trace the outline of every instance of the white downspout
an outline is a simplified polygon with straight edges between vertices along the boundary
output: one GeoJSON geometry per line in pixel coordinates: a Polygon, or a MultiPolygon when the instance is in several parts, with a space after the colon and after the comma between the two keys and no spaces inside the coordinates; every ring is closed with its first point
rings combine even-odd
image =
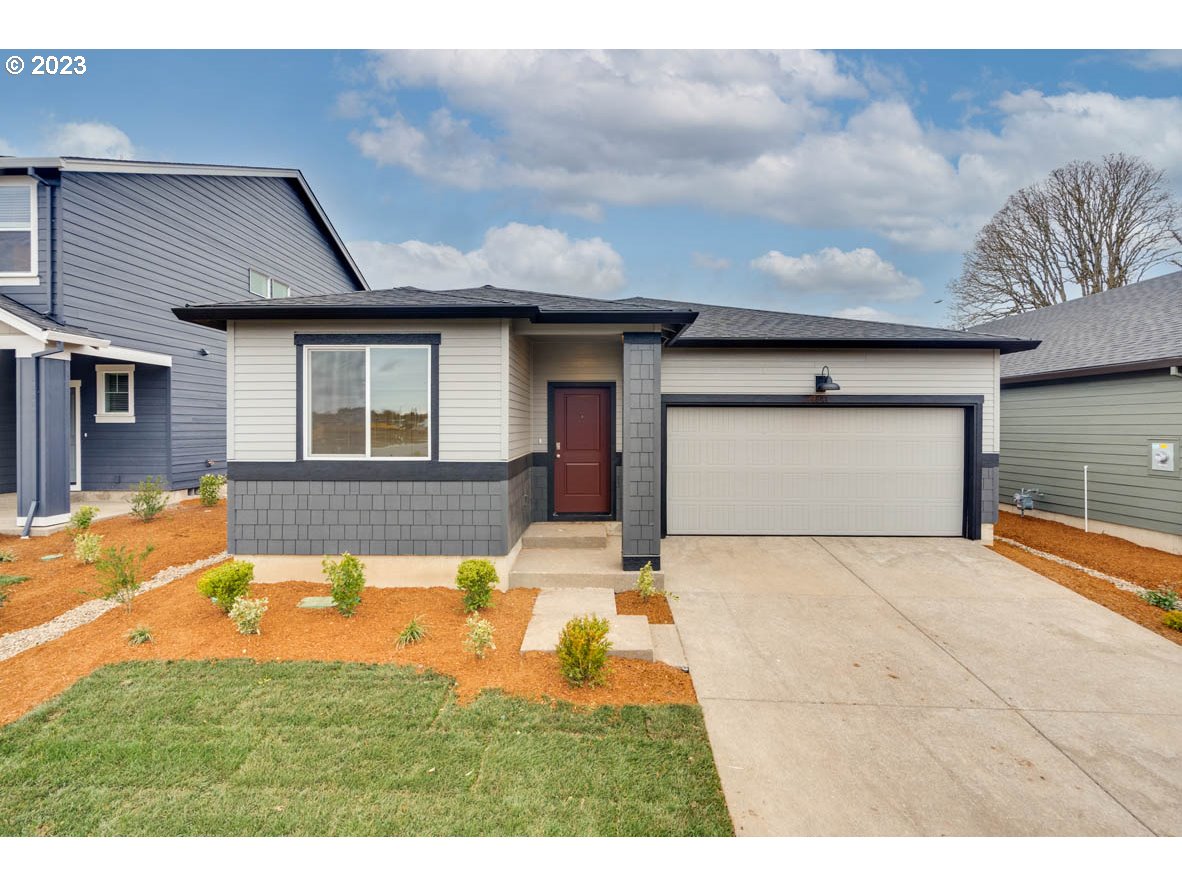
{"type": "Polygon", "coordinates": [[[1084,465],[1083,470],[1083,484],[1084,506],[1084,530],[1086,534],[1089,530],[1088,523],[1089,519],[1088,514],[1088,465],[1084,465]]]}

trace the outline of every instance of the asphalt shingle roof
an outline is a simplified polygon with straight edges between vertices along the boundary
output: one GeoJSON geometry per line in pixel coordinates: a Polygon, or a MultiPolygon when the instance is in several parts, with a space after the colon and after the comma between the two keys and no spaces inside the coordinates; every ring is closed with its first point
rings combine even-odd
{"type": "Polygon", "coordinates": [[[680,335],[678,343],[719,340],[820,341],[847,341],[860,343],[870,341],[926,342],[930,341],[963,342],[969,346],[975,341],[994,342],[999,336],[939,328],[781,312],[730,306],[636,298],[624,300],[626,303],[656,307],[676,308],[698,312],[698,319],[680,335]]]}
{"type": "Polygon", "coordinates": [[[61,323],[6,296],[0,294],[0,309],[18,317],[45,330],[93,337],[93,333],[82,327],[61,323]]]}
{"type": "Polygon", "coordinates": [[[1182,364],[1182,275],[1180,271],[1044,308],[972,327],[973,332],[995,335],[1018,336],[1042,339],[1042,344],[1037,350],[1003,355],[1001,364],[1003,380],[1063,373],[1084,374],[1136,364],[1177,359],[1182,364]]]}
{"type": "Polygon", "coordinates": [[[786,313],[697,303],[640,298],[609,300],[486,286],[451,290],[426,290],[413,287],[268,300],[260,299],[186,307],[175,310],[182,319],[223,327],[226,320],[292,316],[415,316],[464,316],[514,316],[553,321],[574,318],[579,322],[599,322],[614,317],[622,322],[659,323],[678,334],[673,346],[748,344],[883,346],[1000,347],[1004,350],[1036,346],[1036,342],[945,329],[786,313]]]}

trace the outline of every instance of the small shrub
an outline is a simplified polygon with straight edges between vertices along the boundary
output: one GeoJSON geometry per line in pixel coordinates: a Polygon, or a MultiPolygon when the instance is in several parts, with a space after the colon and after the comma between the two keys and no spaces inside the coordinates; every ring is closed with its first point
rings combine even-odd
{"type": "Polygon", "coordinates": [[[217,566],[205,573],[197,582],[197,588],[200,593],[208,598],[224,613],[230,614],[236,601],[246,595],[253,580],[254,569],[252,563],[241,561],[235,561],[217,566]]]}
{"type": "Polygon", "coordinates": [[[102,537],[95,533],[82,531],[75,534],[73,538],[74,552],[75,559],[86,564],[92,564],[98,559],[101,551],[102,537]]]}
{"type": "Polygon", "coordinates": [[[1166,614],[1163,618],[1163,625],[1174,630],[1182,631],[1182,612],[1173,611],[1166,614]]]}
{"type": "Polygon", "coordinates": [[[1173,589],[1163,586],[1155,590],[1148,590],[1141,594],[1142,599],[1149,604],[1164,610],[1175,610],[1179,601],[1179,596],[1173,589]]]}
{"type": "Polygon", "coordinates": [[[127,640],[130,645],[135,646],[141,645],[152,642],[153,638],[150,627],[145,626],[138,626],[127,633],[127,640]]]}
{"type": "Polygon", "coordinates": [[[140,519],[145,522],[151,521],[164,510],[167,498],[162,477],[149,477],[139,483],[131,499],[131,512],[140,519]]]}
{"type": "Polygon", "coordinates": [[[102,591],[100,595],[103,599],[116,600],[129,612],[132,607],[132,602],[142,582],[140,571],[144,562],[153,550],[153,546],[149,545],[141,551],[136,552],[123,546],[106,548],[96,563],[96,568],[99,574],[102,591]]]}
{"type": "Polygon", "coordinates": [[[268,608],[268,598],[239,597],[234,602],[229,612],[229,617],[241,635],[261,634],[261,621],[268,608]]]}
{"type": "Polygon", "coordinates": [[[99,512],[97,507],[88,505],[84,505],[72,514],[68,522],[68,530],[73,534],[86,533],[99,512]]]}
{"type": "Polygon", "coordinates": [[[210,473],[201,476],[199,483],[199,494],[201,503],[205,507],[211,507],[216,506],[220,498],[220,491],[227,481],[224,475],[210,473]]]}
{"type": "Polygon", "coordinates": [[[600,685],[606,677],[607,656],[612,644],[607,638],[609,625],[606,619],[590,615],[573,618],[566,624],[559,638],[556,650],[561,674],[573,686],[600,685]]]}
{"type": "Polygon", "coordinates": [[[480,559],[469,559],[462,562],[458,568],[456,582],[458,588],[464,592],[464,607],[467,612],[472,613],[485,609],[490,605],[492,589],[500,579],[491,561],[480,559]]]}
{"type": "Polygon", "coordinates": [[[396,648],[400,649],[421,642],[427,635],[427,629],[422,616],[414,616],[406,626],[400,633],[397,639],[396,648]]]}
{"type": "Polygon", "coordinates": [[[0,563],[9,563],[14,562],[18,559],[16,553],[10,549],[0,549],[0,563]]]}
{"type": "Polygon", "coordinates": [[[496,649],[493,637],[494,633],[494,626],[476,613],[472,613],[466,620],[467,633],[463,642],[464,648],[475,655],[479,659],[483,659],[486,653],[496,649]]]}
{"type": "Polygon", "coordinates": [[[13,575],[0,575],[0,588],[19,584],[29,580],[29,576],[13,575]]]}
{"type": "Polygon", "coordinates": [[[322,569],[331,586],[331,595],[338,612],[346,617],[350,617],[360,603],[362,591],[365,585],[364,565],[357,556],[345,552],[337,562],[327,557],[322,561],[322,569]]]}

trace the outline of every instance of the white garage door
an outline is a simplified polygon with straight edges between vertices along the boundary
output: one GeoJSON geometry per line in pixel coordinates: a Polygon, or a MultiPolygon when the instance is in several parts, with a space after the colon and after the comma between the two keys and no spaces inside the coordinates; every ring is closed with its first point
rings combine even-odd
{"type": "Polygon", "coordinates": [[[873,535],[956,536],[962,533],[963,461],[963,410],[950,408],[892,407],[687,407],[667,409],[667,529],[670,534],[755,535],[873,535]]]}

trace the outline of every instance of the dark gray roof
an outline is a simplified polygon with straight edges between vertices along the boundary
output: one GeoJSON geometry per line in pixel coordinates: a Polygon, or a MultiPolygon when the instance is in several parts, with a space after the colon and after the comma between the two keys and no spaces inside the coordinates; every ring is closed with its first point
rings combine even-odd
{"type": "Polygon", "coordinates": [[[396,318],[522,317],[538,322],[623,323],[660,323],[676,346],[785,347],[812,346],[998,348],[1004,352],[1037,346],[1037,342],[951,330],[644,298],[606,300],[486,286],[451,290],[426,290],[413,287],[269,300],[259,299],[176,308],[173,312],[182,319],[218,328],[235,319],[396,318]]]}
{"type": "Polygon", "coordinates": [[[15,300],[0,294],[0,309],[9,313],[44,330],[97,338],[93,333],[84,328],[70,325],[59,322],[46,315],[32,309],[15,300]]]}
{"type": "Polygon", "coordinates": [[[926,346],[1000,348],[1004,351],[1037,346],[1037,341],[937,328],[772,311],[748,308],[641,298],[633,298],[623,303],[690,310],[699,314],[697,320],[681,333],[674,345],[693,346],[732,345],[745,342],[771,346],[800,346],[812,344],[831,346],[844,344],[874,347],[926,346]]]}
{"type": "Polygon", "coordinates": [[[1002,359],[1002,378],[1009,381],[1097,374],[1159,365],[1182,364],[1182,275],[1181,271],[973,327],[974,332],[995,335],[1029,336],[1043,340],[1038,350],[1005,355],[1002,359]]]}
{"type": "Polygon", "coordinates": [[[485,286],[475,288],[448,290],[427,290],[411,287],[322,295],[312,295],[273,300],[254,299],[243,301],[200,305],[174,309],[174,313],[182,319],[220,328],[229,320],[241,319],[318,318],[524,318],[539,322],[580,322],[661,323],[672,334],[694,319],[694,314],[674,306],[650,307],[622,302],[485,286]]]}

